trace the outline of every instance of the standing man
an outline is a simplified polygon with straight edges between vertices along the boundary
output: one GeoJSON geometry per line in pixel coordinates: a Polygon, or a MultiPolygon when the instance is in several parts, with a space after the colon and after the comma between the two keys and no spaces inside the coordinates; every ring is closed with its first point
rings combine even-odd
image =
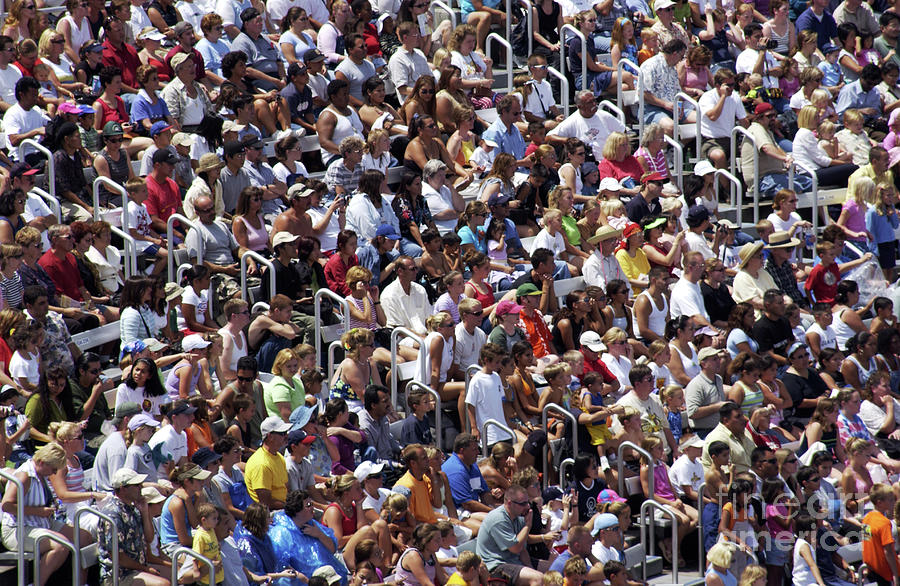
{"type": "Polygon", "coordinates": [[[262,438],[262,447],[255,451],[246,464],[245,479],[249,495],[255,502],[267,506],[269,510],[283,509],[287,493],[288,474],[284,458],[281,453],[285,443],[286,435],[293,427],[292,423],[284,422],[280,417],[274,416],[265,418],[260,427],[262,438]]]}
{"type": "Polygon", "coordinates": [[[703,94],[699,101],[699,108],[702,113],[700,123],[703,140],[701,152],[710,159],[717,169],[725,169],[730,161],[730,145],[731,133],[736,123],[742,126],[747,126],[747,116],[739,93],[735,93],[734,72],[724,68],[718,70],[714,76],[715,86],[703,94]]]}

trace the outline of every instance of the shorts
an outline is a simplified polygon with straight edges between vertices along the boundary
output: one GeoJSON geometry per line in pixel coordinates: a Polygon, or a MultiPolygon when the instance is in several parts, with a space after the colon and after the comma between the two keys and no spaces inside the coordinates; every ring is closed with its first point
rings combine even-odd
{"type": "Polygon", "coordinates": [[[517,583],[519,576],[524,568],[524,566],[519,564],[502,563],[490,571],[491,577],[494,578],[505,580],[507,584],[513,584],[517,583]]]}
{"type": "MultiPolygon", "coordinates": [[[[0,534],[2,534],[2,545],[9,551],[16,551],[20,547],[22,542],[17,533],[17,527],[14,525],[10,527],[4,524],[0,530],[0,534]]],[[[34,547],[34,539],[39,531],[46,531],[49,529],[28,525],[24,525],[25,540],[24,541],[24,547],[26,551],[33,551],[34,547]]],[[[51,521],[51,526],[49,530],[58,532],[65,525],[61,522],[57,521],[51,521]]]]}
{"type": "Polygon", "coordinates": [[[708,157],[710,151],[716,148],[722,149],[725,153],[726,159],[730,159],[730,138],[704,138],[702,142],[701,153],[704,157],[708,157]]]}
{"type": "Polygon", "coordinates": [[[878,250],[878,256],[879,264],[882,269],[891,269],[895,267],[897,258],[897,248],[898,242],[894,239],[893,241],[877,244],[878,250]]]}
{"type": "Polygon", "coordinates": [[[644,112],[644,123],[649,126],[650,124],[659,123],[663,120],[666,119],[672,120],[672,113],[656,106],[645,105],[644,112]]]}
{"type": "Polygon", "coordinates": [[[541,462],[543,457],[543,449],[546,444],[547,446],[547,434],[542,430],[535,430],[529,434],[525,442],[524,442],[522,450],[534,457],[536,461],[541,462]]]}
{"type": "Polygon", "coordinates": [[[160,249],[160,246],[155,244],[151,244],[141,252],[141,255],[151,258],[155,258],[157,254],[160,249]]]}

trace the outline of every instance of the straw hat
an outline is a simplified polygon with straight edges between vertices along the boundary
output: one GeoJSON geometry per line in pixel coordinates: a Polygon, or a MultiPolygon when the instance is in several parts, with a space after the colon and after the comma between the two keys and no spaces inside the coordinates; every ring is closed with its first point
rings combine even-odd
{"type": "Polygon", "coordinates": [[[224,162],[214,153],[206,153],[200,157],[198,164],[197,173],[206,172],[224,167],[224,162]]]}
{"type": "Polygon", "coordinates": [[[739,251],[740,264],[738,265],[739,269],[744,269],[751,258],[760,252],[764,248],[764,243],[760,241],[753,241],[755,242],[748,243],[742,246],[739,251]]]}

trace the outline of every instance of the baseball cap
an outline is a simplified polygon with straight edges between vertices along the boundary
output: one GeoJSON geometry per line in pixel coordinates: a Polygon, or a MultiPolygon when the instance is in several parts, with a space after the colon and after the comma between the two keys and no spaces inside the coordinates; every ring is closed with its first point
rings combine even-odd
{"type": "Polygon", "coordinates": [[[139,474],[130,468],[119,468],[113,475],[111,481],[111,486],[115,489],[130,485],[138,485],[146,481],[147,475],[143,474],[139,474]]]}
{"type": "Polygon", "coordinates": [[[582,333],[579,338],[579,344],[586,347],[593,352],[601,352],[604,348],[601,337],[597,332],[589,330],[582,333]]]}
{"type": "Polygon", "coordinates": [[[719,356],[721,352],[720,350],[709,347],[704,347],[706,348],[701,349],[698,356],[698,361],[702,361],[708,358],[713,357],[719,356]]]}
{"type": "Polygon", "coordinates": [[[293,428],[292,424],[284,422],[280,417],[274,416],[270,416],[263,420],[263,421],[260,425],[261,434],[264,440],[269,433],[283,433],[285,434],[293,428]]]}
{"type": "Polygon", "coordinates": [[[177,157],[172,151],[167,148],[163,148],[156,151],[153,155],[152,160],[153,164],[169,164],[173,165],[177,163],[177,157]]]}
{"type": "Polygon", "coordinates": [[[120,123],[114,121],[110,121],[105,124],[103,128],[102,134],[104,137],[117,136],[123,135],[124,131],[120,123]]]}
{"type": "Polygon", "coordinates": [[[79,106],[76,104],[68,102],[64,102],[58,106],[57,110],[59,113],[70,114],[79,114],[79,106]]]}
{"type": "Polygon", "coordinates": [[[602,513],[595,518],[593,527],[591,533],[594,537],[598,537],[600,530],[610,529],[614,527],[618,527],[618,520],[617,516],[611,513],[602,513]]]}
{"type": "Polygon", "coordinates": [[[78,105],[79,111],[79,115],[93,114],[96,112],[95,109],[88,105],[82,104],[78,105]]]}
{"type": "Polygon", "coordinates": [[[508,300],[504,300],[499,303],[495,312],[498,317],[509,314],[516,314],[520,313],[523,307],[512,301],[508,300]]]}
{"type": "Polygon", "coordinates": [[[146,413],[142,412],[134,416],[129,422],[128,426],[129,430],[134,431],[143,426],[147,426],[157,428],[161,425],[157,420],[146,413]]]}
{"type": "Polygon", "coordinates": [[[697,448],[702,449],[705,445],[705,441],[697,435],[692,435],[683,443],[681,447],[682,451],[688,448],[697,448]]]}
{"type": "Polygon", "coordinates": [[[315,442],[316,436],[307,433],[301,429],[294,429],[288,433],[286,440],[288,447],[299,443],[309,445],[315,442]]]}
{"type": "Polygon", "coordinates": [[[767,102],[762,102],[756,106],[754,112],[756,115],[760,115],[768,111],[774,110],[774,106],[767,102]]]}
{"type": "Polygon", "coordinates": [[[182,481],[189,478],[199,480],[205,480],[211,476],[211,472],[205,470],[196,464],[195,463],[185,464],[185,470],[179,475],[178,480],[182,481]]]}
{"type": "Polygon", "coordinates": [[[709,219],[709,211],[704,205],[694,205],[689,209],[686,221],[689,227],[698,227],[705,221],[709,219]]]}
{"type": "Polygon", "coordinates": [[[376,231],[376,236],[383,236],[390,240],[398,240],[402,237],[392,225],[382,224],[376,231]]]}
{"type": "Polygon", "coordinates": [[[287,70],[287,78],[291,79],[296,76],[307,72],[307,68],[297,62],[291,63],[287,70]]]}
{"type": "Polygon", "coordinates": [[[174,145],[190,147],[192,143],[192,139],[190,135],[186,133],[182,132],[176,132],[171,139],[171,143],[174,145]]]}
{"type": "Polygon", "coordinates": [[[535,296],[542,295],[542,292],[532,283],[526,283],[516,288],[516,296],[517,298],[525,296],[535,296]]]}
{"type": "Polygon", "coordinates": [[[821,51],[823,55],[827,55],[834,52],[841,51],[840,47],[839,47],[832,43],[826,43],[822,46],[821,51]]]}
{"type": "MultiPolygon", "coordinates": [[[[246,127],[246,125],[240,124],[232,120],[224,120],[222,127],[222,133],[231,132],[239,132],[243,131],[246,127]]],[[[243,145],[240,141],[236,141],[238,142],[243,145]]]]}
{"type": "Polygon", "coordinates": [[[660,10],[677,5],[673,0],[657,0],[654,3],[654,11],[657,12],[660,10]]]}
{"type": "Polygon", "coordinates": [[[493,140],[485,138],[483,140],[486,145],[491,147],[494,148],[498,148],[499,146],[497,142],[493,140]]]}
{"type": "Polygon", "coordinates": [[[280,231],[274,236],[273,241],[273,248],[277,247],[284,244],[294,242],[300,238],[300,236],[291,233],[287,231],[280,231]]]}
{"type": "Polygon", "coordinates": [[[323,53],[317,49],[309,49],[303,53],[303,62],[306,63],[324,61],[325,57],[323,53]]]}
{"type": "Polygon", "coordinates": [[[326,565],[315,570],[312,575],[314,577],[319,577],[324,578],[328,585],[328,586],[332,586],[341,582],[341,577],[332,566],[326,565]]]}
{"type": "Polygon", "coordinates": [[[113,425],[118,425],[124,418],[136,415],[142,412],[142,408],[138,403],[132,402],[125,402],[116,406],[115,411],[115,415],[112,421],[113,425]]]}
{"type": "Polygon", "coordinates": [[[363,482],[372,475],[380,475],[382,472],[384,467],[384,463],[374,463],[370,461],[364,461],[358,465],[354,472],[354,475],[359,482],[363,482]]]}
{"type": "MultiPolygon", "coordinates": [[[[223,150],[224,156],[228,157],[237,155],[245,152],[245,148],[243,144],[239,141],[229,141],[224,144],[223,150]]],[[[223,127],[223,133],[224,131],[224,125],[223,127]]]]}
{"type": "Polygon", "coordinates": [[[9,174],[11,178],[17,178],[23,176],[30,176],[39,173],[38,169],[32,167],[24,162],[18,162],[13,165],[10,169],[9,174]]]}
{"type": "Polygon", "coordinates": [[[168,347],[168,344],[164,344],[164,343],[155,338],[146,338],[142,340],[142,341],[150,351],[157,352],[162,350],[168,347]]]}
{"type": "Polygon", "coordinates": [[[314,191],[308,188],[302,183],[295,183],[288,189],[287,194],[288,198],[292,199],[295,197],[310,197],[314,191]]]}
{"type": "Polygon", "coordinates": [[[177,70],[179,66],[191,59],[190,55],[182,52],[178,52],[171,58],[169,64],[173,72],[177,70]]]}
{"type": "Polygon", "coordinates": [[[512,198],[508,195],[502,194],[499,191],[490,195],[488,199],[487,205],[490,207],[498,206],[507,204],[512,198]]]}
{"type": "Polygon", "coordinates": [[[156,27],[148,26],[143,28],[137,36],[137,40],[151,40],[162,41],[166,38],[164,34],[159,31],[156,27]]]}
{"type": "Polygon", "coordinates": [[[613,191],[617,192],[621,190],[621,184],[615,178],[611,177],[604,177],[600,182],[598,188],[599,191],[613,191]]]}
{"type": "Polygon", "coordinates": [[[176,36],[180,36],[189,30],[193,30],[193,27],[190,22],[186,21],[180,21],[172,28],[176,36]]]}
{"type": "Polygon", "coordinates": [[[141,494],[143,498],[147,504],[157,504],[165,501],[166,497],[161,494],[158,489],[152,486],[142,488],[141,494]]]}
{"type": "Polygon", "coordinates": [[[197,409],[191,405],[185,400],[180,400],[175,402],[167,414],[171,416],[186,414],[191,414],[195,413],[197,409]]]}
{"type": "Polygon", "coordinates": [[[189,351],[207,348],[211,343],[203,338],[200,334],[192,334],[185,337],[182,341],[182,349],[185,351],[189,351]]]}
{"type": "Polygon", "coordinates": [[[14,386],[7,384],[0,387],[0,402],[4,402],[14,397],[18,397],[18,390],[14,386]]]}
{"type": "Polygon", "coordinates": [[[87,45],[84,49],[85,52],[102,52],[103,48],[102,44],[98,42],[92,42],[91,44],[87,45]]]}
{"type": "Polygon", "coordinates": [[[150,133],[151,137],[157,136],[163,132],[172,128],[171,125],[164,121],[157,121],[151,126],[150,133]]]}
{"type": "Polygon", "coordinates": [[[595,162],[587,161],[580,166],[581,176],[584,177],[594,172],[598,172],[598,166],[595,162]]]}
{"type": "Polygon", "coordinates": [[[715,173],[715,167],[707,160],[701,160],[695,165],[693,174],[697,176],[704,176],[711,173],[715,173]]]}
{"type": "Polygon", "coordinates": [[[561,500],[564,493],[559,487],[555,486],[548,486],[542,493],[542,498],[544,503],[548,503],[554,500],[561,500]]]}
{"type": "Polygon", "coordinates": [[[645,184],[652,181],[660,182],[664,182],[667,178],[658,172],[652,172],[646,174],[641,177],[641,184],[645,184]]]}
{"type": "Polygon", "coordinates": [[[605,489],[598,493],[597,500],[598,504],[601,504],[615,502],[626,502],[626,499],[621,497],[618,493],[611,489],[605,489]]]}
{"type": "Polygon", "coordinates": [[[211,464],[221,459],[222,455],[217,453],[212,449],[208,447],[202,447],[196,450],[191,457],[192,462],[205,469],[211,464]]]}
{"type": "Polygon", "coordinates": [[[244,145],[245,149],[253,149],[262,148],[264,144],[260,137],[254,133],[248,133],[241,141],[243,145],[244,145]]]}

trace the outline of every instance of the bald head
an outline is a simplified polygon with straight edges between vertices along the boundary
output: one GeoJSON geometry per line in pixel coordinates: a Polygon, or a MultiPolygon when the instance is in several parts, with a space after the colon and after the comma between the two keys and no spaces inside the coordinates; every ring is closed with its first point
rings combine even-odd
{"type": "Polygon", "coordinates": [[[215,215],[215,207],[211,198],[207,196],[201,196],[194,202],[194,208],[201,222],[208,223],[214,219],[215,215]]]}

